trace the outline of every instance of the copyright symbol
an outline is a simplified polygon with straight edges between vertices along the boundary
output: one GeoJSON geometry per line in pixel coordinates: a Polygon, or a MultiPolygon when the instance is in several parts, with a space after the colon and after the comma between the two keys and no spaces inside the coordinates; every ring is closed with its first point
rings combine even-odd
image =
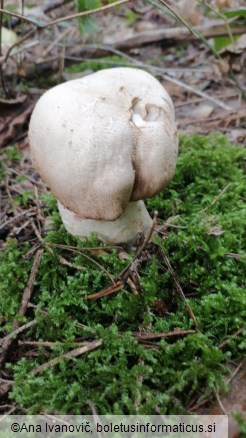
{"type": "Polygon", "coordinates": [[[14,432],[18,432],[20,429],[20,425],[17,423],[12,423],[11,426],[11,431],[14,432]]]}

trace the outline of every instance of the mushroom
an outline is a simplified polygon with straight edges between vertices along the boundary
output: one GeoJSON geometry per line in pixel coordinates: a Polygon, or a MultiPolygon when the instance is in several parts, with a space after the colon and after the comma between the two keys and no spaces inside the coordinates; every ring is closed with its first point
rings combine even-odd
{"type": "Polygon", "coordinates": [[[29,139],[33,164],[58,201],[58,206],[62,220],[67,230],[74,235],[85,237],[95,232],[102,241],[112,244],[133,241],[141,230],[146,233],[151,226],[152,222],[143,200],[158,193],[168,184],[174,173],[178,150],[178,141],[172,100],[162,85],[150,74],[142,70],[131,68],[113,68],[100,71],[80,79],[72,80],[56,86],[45,93],[38,101],[31,116],[29,131],[29,139]]]}

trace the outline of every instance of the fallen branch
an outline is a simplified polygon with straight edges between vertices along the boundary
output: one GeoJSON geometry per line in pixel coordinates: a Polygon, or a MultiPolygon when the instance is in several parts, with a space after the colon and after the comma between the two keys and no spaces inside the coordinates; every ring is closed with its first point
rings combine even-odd
{"type": "MultiPolygon", "coordinates": [[[[113,47],[116,49],[121,49],[127,50],[135,48],[143,45],[148,44],[164,41],[166,43],[195,40],[195,38],[188,28],[182,26],[168,29],[156,29],[143,31],[129,37],[114,42],[113,47]]],[[[228,34],[227,30],[225,25],[221,23],[213,25],[207,26],[194,26],[193,29],[194,33],[200,34],[205,38],[210,38],[218,36],[227,36],[228,34]]],[[[234,35],[240,35],[246,33],[246,25],[231,26],[231,30],[234,35]]]]}

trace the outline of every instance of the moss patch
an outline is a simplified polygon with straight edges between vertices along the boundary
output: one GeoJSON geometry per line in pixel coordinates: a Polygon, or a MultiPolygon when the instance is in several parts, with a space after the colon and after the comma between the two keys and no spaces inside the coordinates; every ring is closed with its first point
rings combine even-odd
{"type": "MultiPolygon", "coordinates": [[[[30,308],[22,323],[37,318],[37,324],[18,335],[21,341],[51,342],[50,346],[15,345],[8,357],[7,370],[14,383],[10,397],[29,413],[54,412],[79,414],[91,412],[87,400],[93,401],[99,414],[149,414],[186,412],[191,405],[223,387],[223,379],[229,359],[238,359],[246,353],[246,320],[244,227],[245,221],[245,181],[243,171],[245,149],[230,146],[225,137],[216,134],[206,137],[181,137],[180,154],[174,179],[165,191],[147,202],[149,211],[158,210],[162,223],[172,216],[168,227],[149,244],[137,266],[141,290],[137,295],[129,284],[118,292],[96,300],[88,300],[87,296],[109,286],[111,275],[115,279],[135,254],[128,254],[128,259],[120,257],[118,248],[106,248],[93,236],[84,243],[69,236],[62,225],[52,196],[45,197],[46,215],[52,215],[52,229],[44,238],[46,244],[36,279],[32,301],[34,307],[30,308]],[[200,330],[186,335],[140,342],[135,333],[160,333],[194,329],[194,324],[183,301],[177,292],[174,280],[167,268],[167,257],[197,319],[200,330]],[[89,342],[102,338],[102,345],[86,354],[62,360],[33,375],[31,370],[75,348],[78,342],[89,342]],[[239,335],[231,336],[239,330],[239,335]]],[[[2,322],[2,333],[10,332],[12,322],[16,317],[33,261],[32,257],[23,257],[30,248],[30,243],[18,244],[14,238],[5,242],[5,251],[0,254],[0,311],[2,322]]]]}

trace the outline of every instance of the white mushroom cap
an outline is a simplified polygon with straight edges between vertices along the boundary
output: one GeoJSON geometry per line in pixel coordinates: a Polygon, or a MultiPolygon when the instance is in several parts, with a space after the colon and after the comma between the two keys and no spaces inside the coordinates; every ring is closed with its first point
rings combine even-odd
{"type": "MultiPolygon", "coordinates": [[[[89,76],[64,83],[49,90],[37,102],[30,121],[29,136],[33,163],[43,179],[64,208],[74,213],[74,217],[96,221],[114,221],[124,213],[129,202],[141,200],[154,195],[162,190],[172,178],[177,158],[178,144],[173,105],[171,99],[163,87],[154,77],[142,70],[130,68],[114,68],[100,71],[89,76]]],[[[151,222],[149,218],[146,224],[151,222]]]]}

